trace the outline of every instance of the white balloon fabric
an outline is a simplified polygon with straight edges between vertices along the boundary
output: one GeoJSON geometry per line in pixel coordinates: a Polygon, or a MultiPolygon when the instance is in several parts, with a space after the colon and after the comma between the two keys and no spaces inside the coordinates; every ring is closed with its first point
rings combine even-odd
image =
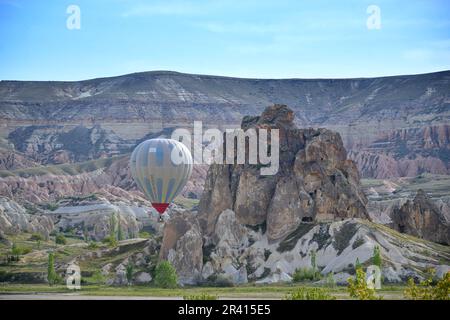
{"type": "Polygon", "coordinates": [[[156,210],[162,215],[170,202],[181,192],[191,175],[193,166],[193,162],[191,154],[188,148],[182,143],[172,139],[150,139],[139,144],[134,150],[131,156],[130,165],[132,175],[138,187],[150,201],[156,210]]]}

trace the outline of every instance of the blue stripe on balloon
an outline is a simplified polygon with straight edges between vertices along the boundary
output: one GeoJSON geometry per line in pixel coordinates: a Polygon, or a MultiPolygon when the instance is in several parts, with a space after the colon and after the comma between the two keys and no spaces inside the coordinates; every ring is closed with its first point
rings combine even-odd
{"type": "Polygon", "coordinates": [[[150,180],[146,177],[144,177],[144,181],[146,188],[145,188],[148,193],[148,195],[150,199],[150,200],[155,199],[155,198],[152,186],[150,180]]]}
{"type": "Polygon", "coordinates": [[[161,178],[158,178],[157,181],[157,187],[158,197],[158,201],[162,201],[163,184],[163,182],[161,178]]]}
{"type": "Polygon", "coordinates": [[[160,142],[157,144],[156,151],[156,165],[160,167],[163,166],[164,160],[164,144],[160,142]]]}
{"type": "Polygon", "coordinates": [[[166,197],[166,202],[171,202],[173,200],[172,195],[173,188],[175,184],[175,178],[171,178],[169,181],[166,197]]]}

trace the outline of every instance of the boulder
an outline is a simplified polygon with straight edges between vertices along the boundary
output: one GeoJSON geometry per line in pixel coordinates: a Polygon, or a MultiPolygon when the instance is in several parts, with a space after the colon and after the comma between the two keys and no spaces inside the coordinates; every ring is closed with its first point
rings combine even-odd
{"type": "Polygon", "coordinates": [[[134,277],[134,282],[137,284],[147,284],[151,282],[152,281],[152,277],[149,273],[145,272],[138,272],[134,277]]]}
{"type": "Polygon", "coordinates": [[[188,213],[178,213],[173,216],[165,225],[163,234],[163,238],[159,257],[170,262],[177,271],[179,282],[181,284],[195,284],[201,277],[201,273],[203,265],[202,242],[202,237],[199,224],[195,217],[188,213]]]}

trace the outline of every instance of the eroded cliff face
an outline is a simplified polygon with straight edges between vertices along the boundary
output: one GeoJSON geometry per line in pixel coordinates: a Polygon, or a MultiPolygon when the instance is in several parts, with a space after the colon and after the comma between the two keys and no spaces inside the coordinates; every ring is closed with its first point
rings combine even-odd
{"type": "Polygon", "coordinates": [[[339,132],[346,147],[364,177],[385,178],[392,176],[413,176],[423,172],[440,173],[449,173],[448,160],[448,139],[450,71],[419,75],[358,79],[245,79],[156,71],[75,82],[1,81],[0,86],[0,139],[5,138],[7,144],[14,145],[15,149],[2,152],[3,143],[0,143],[0,167],[6,162],[6,169],[18,168],[11,163],[11,153],[19,151],[29,161],[34,161],[38,164],[54,164],[95,159],[127,152],[141,140],[152,134],[178,127],[191,127],[194,120],[218,127],[236,127],[245,114],[259,114],[269,104],[275,101],[291,106],[297,115],[296,122],[301,127],[323,127],[339,132]]]}
{"type": "Polygon", "coordinates": [[[349,153],[349,157],[356,162],[363,177],[368,178],[376,178],[380,179],[398,177],[413,177],[425,172],[436,174],[448,174],[450,169],[449,165],[450,145],[450,126],[446,124],[441,125],[402,129],[397,129],[381,133],[370,144],[355,146],[349,153]]]}
{"type": "Polygon", "coordinates": [[[413,200],[408,200],[399,208],[394,210],[391,216],[392,222],[392,227],[398,231],[431,241],[449,245],[450,243],[450,218],[447,206],[443,204],[439,206],[432,201],[423,190],[419,190],[413,200]]]}
{"type": "Polygon", "coordinates": [[[16,234],[21,232],[38,233],[47,238],[54,228],[54,224],[51,218],[47,216],[38,214],[34,215],[27,213],[25,208],[14,201],[0,196],[0,239],[2,234],[16,234]]]}
{"type": "Polygon", "coordinates": [[[281,239],[294,230],[302,222],[324,221],[367,216],[365,205],[367,201],[360,188],[358,171],[354,163],[346,158],[346,152],[339,134],[325,129],[298,129],[294,124],[294,113],[285,105],[273,105],[265,110],[260,117],[246,117],[241,125],[242,129],[255,128],[279,129],[280,141],[280,160],[278,173],[271,176],[262,176],[258,166],[246,164],[242,165],[212,165],[207,174],[204,191],[199,206],[199,220],[203,231],[207,236],[213,233],[219,214],[228,209],[235,211],[237,221],[241,224],[255,226],[263,223],[267,223],[267,235],[270,240],[281,239]]]}

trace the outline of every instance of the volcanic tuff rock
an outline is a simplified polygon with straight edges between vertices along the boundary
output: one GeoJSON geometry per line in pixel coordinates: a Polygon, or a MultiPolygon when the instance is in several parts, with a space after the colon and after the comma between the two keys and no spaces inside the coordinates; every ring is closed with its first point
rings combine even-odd
{"type": "Polygon", "coordinates": [[[297,129],[293,123],[294,116],[293,111],[283,105],[273,105],[265,110],[260,117],[244,117],[241,128],[278,128],[280,136],[280,160],[278,174],[270,176],[261,176],[257,165],[211,165],[206,178],[205,187],[199,206],[199,219],[203,232],[207,235],[213,234],[219,214],[228,208],[235,212],[237,221],[241,224],[252,225],[267,224],[268,239],[272,240],[281,239],[294,230],[303,221],[322,221],[367,216],[365,205],[367,201],[360,188],[358,171],[353,162],[346,159],[346,153],[339,135],[326,129],[297,129]]]}
{"type": "Polygon", "coordinates": [[[442,125],[403,129],[399,129],[379,134],[374,141],[364,147],[360,146],[358,151],[354,150],[349,153],[349,157],[357,163],[363,177],[382,178],[389,178],[407,176],[416,176],[424,172],[439,174],[447,174],[450,169],[450,127],[447,123],[442,125]]]}
{"type": "Polygon", "coordinates": [[[420,189],[413,200],[408,200],[398,209],[394,210],[392,217],[392,227],[400,231],[400,232],[410,234],[417,237],[444,244],[450,244],[450,219],[448,208],[446,213],[443,207],[440,208],[420,189]]]}
{"type": "Polygon", "coordinates": [[[50,218],[43,215],[33,215],[26,213],[26,209],[14,201],[0,196],[0,234],[15,234],[20,232],[37,233],[41,234],[47,239],[55,226],[50,218]]]}
{"type": "Polygon", "coordinates": [[[192,213],[175,213],[168,222],[164,226],[163,238],[160,253],[160,259],[166,259],[176,268],[180,283],[185,284],[193,284],[200,280],[200,277],[203,263],[202,248],[202,236],[199,224],[196,219],[192,217],[192,213]]]}

